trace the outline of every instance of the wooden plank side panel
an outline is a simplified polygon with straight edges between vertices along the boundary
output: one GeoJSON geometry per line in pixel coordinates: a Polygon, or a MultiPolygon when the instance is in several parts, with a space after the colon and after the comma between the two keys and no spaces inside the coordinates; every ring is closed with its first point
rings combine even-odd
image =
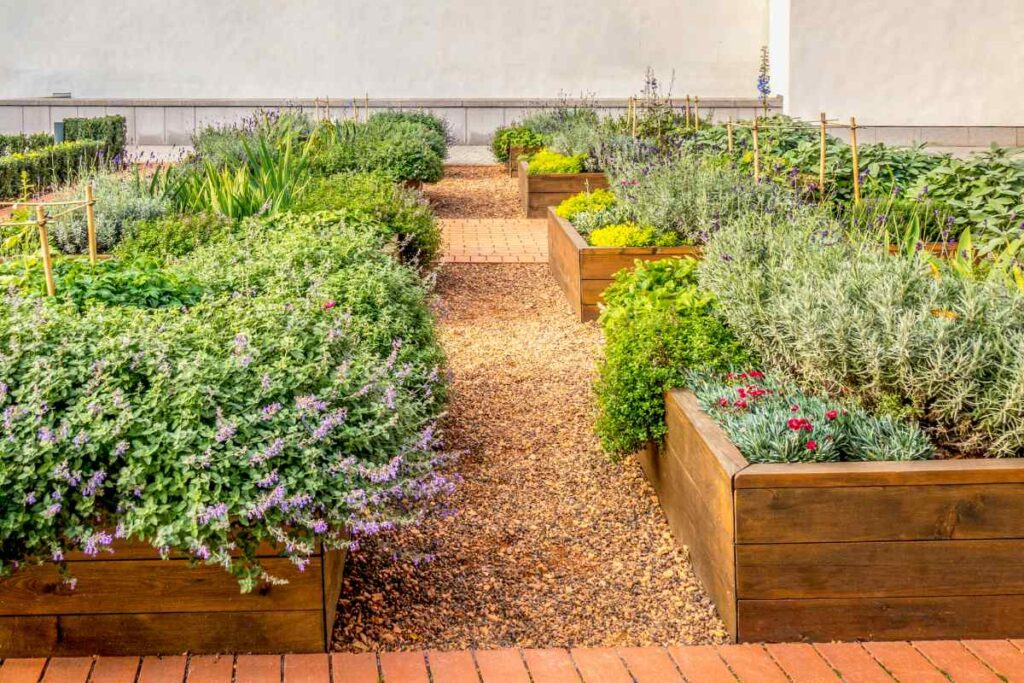
{"type": "Polygon", "coordinates": [[[737,546],[737,592],[740,599],[796,599],[1000,595],[1024,595],[1024,572],[1020,571],[1024,554],[1024,539],[1010,540],[994,540],[833,543],[752,544],[737,546]]]}
{"type": "Polygon", "coordinates": [[[548,207],[556,207],[565,200],[577,194],[576,192],[537,192],[531,189],[529,193],[527,204],[528,208],[528,217],[533,218],[544,218],[547,214],[548,207]]]}
{"type": "Polygon", "coordinates": [[[671,258],[695,257],[699,256],[699,249],[691,247],[658,248],[642,249],[619,249],[599,247],[589,247],[584,251],[581,272],[581,277],[585,280],[611,280],[614,274],[624,269],[633,269],[637,260],[646,261],[656,261],[671,258]]]}
{"type": "Polygon", "coordinates": [[[348,551],[343,549],[328,551],[324,554],[323,571],[323,600],[325,649],[329,649],[331,636],[336,618],[342,585],[343,573],[348,551]]]}
{"type": "Polygon", "coordinates": [[[581,317],[580,298],[580,256],[579,243],[583,240],[568,223],[557,216],[550,207],[547,211],[548,225],[548,258],[549,268],[569,302],[574,314],[579,318],[581,317]]]}
{"type": "Polygon", "coordinates": [[[58,640],[58,619],[54,617],[42,617],[20,616],[0,618],[0,659],[40,656],[47,656],[55,650],[58,640]]]}
{"type": "Polygon", "coordinates": [[[538,174],[530,177],[530,193],[570,193],[570,195],[593,191],[599,189],[606,189],[608,185],[607,177],[602,173],[583,173],[579,174],[538,174]]]}
{"type": "Polygon", "coordinates": [[[49,564],[26,567],[0,581],[0,615],[43,615],[119,613],[305,610],[322,608],[322,596],[320,558],[314,558],[307,569],[301,572],[288,560],[281,558],[263,559],[263,565],[270,574],[288,581],[286,585],[272,586],[246,594],[241,593],[237,579],[219,566],[190,566],[187,560],[88,561],[68,563],[68,569],[78,584],[73,591],[64,583],[55,566],[49,564]]]}
{"type": "Polygon", "coordinates": [[[996,539],[1024,539],[1024,484],[1001,484],[997,485],[940,485],[809,488],[745,488],[736,490],[737,543],[774,543],[996,539]]]}
{"type": "Polygon", "coordinates": [[[524,216],[530,217],[530,204],[529,200],[530,190],[530,179],[527,172],[528,164],[525,160],[518,162],[519,171],[518,176],[518,181],[520,200],[522,211],[524,216]]]}
{"type": "Polygon", "coordinates": [[[864,598],[809,600],[738,600],[739,640],[750,642],[777,642],[851,640],[875,641],[1014,638],[1024,636],[1024,595],[1007,596],[972,596],[905,598],[864,598]]]}
{"type": "Polygon", "coordinates": [[[186,651],[196,653],[242,652],[247,653],[324,652],[323,610],[317,609],[308,611],[188,613],[61,616],[59,620],[60,638],[54,651],[36,653],[63,656],[97,654],[101,655],[178,654],[186,651]]]}

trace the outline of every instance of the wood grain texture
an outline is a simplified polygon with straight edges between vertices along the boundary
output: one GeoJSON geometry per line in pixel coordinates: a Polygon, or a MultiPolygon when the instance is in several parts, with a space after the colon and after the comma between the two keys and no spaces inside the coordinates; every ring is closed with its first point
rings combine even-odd
{"type": "Polygon", "coordinates": [[[523,214],[530,218],[546,218],[548,207],[556,206],[566,199],[585,191],[608,188],[607,177],[602,173],[562,174],[549,174],[529,175],[528,170],[528,163],[521,159],[518,163],[518,174],[520,198],[523,214]]]}
{"type": "Polygon", "coordinates": [[[557,216],[553,207],[548,207],[547,214],[548,261],[550,270],[566,297],[574,314],[579,318],[581,317],[580,285],[580,249],[586,246],[579,234],[565,221],[557,216]]]}
{"type": "Polygon", "coordinates": [[[738,602],[739,640],[749,642],[786,642],[803,641],[824,642],[836,640],[941,640],[956,637],[975,639],[1018,637],[1024,634],[1024,595],[1008,596],[964,596],[909,598],[878,598],[767,600],[742,600],[738,602]]]}
{"type": "Polygon", "coordinates": [[[903,462],[884,462],[757,464],[745,469],[736,479],[736,488],[788,488],[931,485],[1024,483],[1024,459],[964,459],[903,462]]]}
{"type": "Polygon", "coordinates": [[[1011,539],[1024,537],[1024,484],[944,485],[753,489],[736,489],[737,543],[772,543],[939,540],[968,539],[1011,539]]]}
{"type": "Polygon", "coordinates": [[[990,540],[893,542],[740,544],[736,547],[737,567],[737,594],[740,599],[802,599],[868,597],[901,597],[1024,594],[1024,574],[1021,570],[1021,562],[1024,557],[1024,540],[990,540]]]}

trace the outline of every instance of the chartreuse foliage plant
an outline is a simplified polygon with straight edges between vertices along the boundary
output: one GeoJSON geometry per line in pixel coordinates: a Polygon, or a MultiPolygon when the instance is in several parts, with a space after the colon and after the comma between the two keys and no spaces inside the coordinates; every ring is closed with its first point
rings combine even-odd
{"type": "Polygon", "coordinates": [[[935,450],[928,438],[917,426],[887,415],[877,416],[848,401],[838,401],[808,393],[755,370],[718,375],[690,373],[685,385],[694,392],[703,408],[723,429],[747,460],[753,463],[772,463],[916,460],[934,457],[935,450]]]}
{"type": "Polygon", "coordinates": [[[616,204],[617,200],[615,196],[609,189],[596,189],[592,191],[583,192],[568,198],[559,204],[556,210],[557,215],[571,222],[580,214],[586,212],[590,213],[604,211],[616,204]]]}
{"type": "Polygon", "coordinates": [[[606,340],[604,358],[600,363],[596,391],[600,412],[596,427],[603,446],[611,454],[624,455],[640,449],[647,441],[660,439],[665,433],[663,391],[684,385],[689,369],[725,372],[752,363],[751,354],[740,344],[719,318],[714,296],[698,289],[694,259],[667,259],[661,261],[637,263],[635,270],[620,272],[604,295],[607,303],[599,320],[606,340]]]}
{"type": "Polygon", "coordinates": [[[586,156],[582,154],[567,156],[546,148],[544,148],[529,157],[528,170],[529,175],[552,174],[577,174],[583,172],[583,166],[586,156]]]}
{"type": "Polygon", "coordinates": [[[644,247],[651,246],[654,241],[654,232],[650,227],[642,226],[632,223],[620,223],[599,228],[590,233],[590,245],[600,247],[644,247]]]}
{"type": "Polygon", "coordinates": [[[0,409],[3,413],[0,465],[0,570],[7,574],[20,564],[61,559],[72,549],[91,555],[111,552],[115,539],[135,539],[164,553],[183,552],[199,563],[218,564],[237,576],[244,591],[271,580],[254,556],[260,542],[273,543],[301,568],[318,549],[354,546],[366,535],[418,520],[425,500],[452,486],[438,470],[435,423],[444,397],[442,359],[421,277],[385,252],[385,236],[339,223],[278,218],[245,220],[233,230],[211,234],[209,244],[165,250],[187,254],[162,271],[128,261],[92,266],[82,262],[58,267],[58,297],[44,298],[27,282],[8,288],[0,312],[0,409]]]}

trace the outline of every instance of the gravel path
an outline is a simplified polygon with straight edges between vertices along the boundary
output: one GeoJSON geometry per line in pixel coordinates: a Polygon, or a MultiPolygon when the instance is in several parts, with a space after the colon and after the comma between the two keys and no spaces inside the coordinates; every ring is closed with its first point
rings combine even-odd
{"type": "Polygon", "coordinates": [[[501,165],[486,166],[446,166],[444,178],[437,183],[425,185],[423,190],[438,218],[521,218],[522,214],[518,192],[517,179],[510,177],[505,166],[501,165]]]}
{"type": "Polygon", "coordinates": [[[600,451],[593,433],[591,381],[601,334],[595,326],[573,322],[546,265],[446,264],[440,278],[441,330],[454,377],[447,431],[448,446],[466,453],[457,467],[465,479],[451,503],[457,512],[369,544],[350,559],[333,643],[338,650],[447,649],[513,647],[659,645],[722,642],[726,633],[682,553],[676,550],[656,500],[636,463],[611,463],[600,451]],[[436,560],[416,565],[405,557],[433,554],[436,560]]]}

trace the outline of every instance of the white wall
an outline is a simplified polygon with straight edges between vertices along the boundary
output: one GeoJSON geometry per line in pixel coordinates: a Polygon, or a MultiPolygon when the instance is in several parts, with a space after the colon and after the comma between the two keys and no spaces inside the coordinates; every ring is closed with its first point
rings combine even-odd
{"type": "Polygon", "coordinates": [[[767,41],[767,0],[411,0],[0,0],[0,98],[38,97],[69,90],[77,98],[271,98],[370,95],[374,97],[489,98],[548,97],[585,91],[609,98],[638,92],[648,64],[666,81],[675,70],[675,94],[728,97],[755,97],[759,47],[767,41]]]}
{"type": "Polygon", "coordinates": [[[790,65],[790,48],[791,0],[770,0],[769,11],[770,74],[772,93],[776,95],[781,95],[784,99],[788,96],[790,65]]]}
{"type": "Polygon", "coordinates": [[[791,0],[788,91],[784,105],[787,113],[815,119],[820,111],[843,119],[855,114],[859,123],[896,126],[1024,126],[1024,0],[791,0]]]}

